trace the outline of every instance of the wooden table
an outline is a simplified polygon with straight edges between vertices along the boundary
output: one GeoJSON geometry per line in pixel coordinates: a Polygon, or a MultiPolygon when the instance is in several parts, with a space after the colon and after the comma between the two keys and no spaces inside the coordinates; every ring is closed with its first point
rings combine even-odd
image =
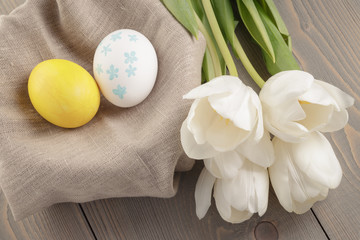
{"type": "MultiPolygon", "coordinates": [[[[288,239],[360,239],[360,122],[360,110],[359,106],[360,88],[360,0],[320,0],[316,1],[300,0],[285,1],[276,0],[276,3],[293,39],[294,54],[303,69],[322,79],[339,87],[355,98],[355,106],[349,109],[349,123],[343,130],[326,135],[330,141],[341,164],[344,174],[341,184],[336,190],[332,190],[326,200],[316,203],[312,209],[303,215],[298,215],[286,212],[279,204],[272,190],[270,191],[269,208],[263,217],[254,216],[244,223],[233,225],[223,221],[213,205],[203,220],[198,220],[195,214],[194,189],[197,177],[202,167],[201,163],[196,164],[193,170],[183,174],[178,194],[173,199],[141,198],[131,198],[100,200],[82,204],[70,203],[58,204],[18,222],[14,221],[4,195],[0,192],[0,240],[17,239],[45,239],[49,240],[57,239],[168,239],[288,239]]],[[[7,14],[25,0],[0,0],[0,14],[7,14]]],[[[253,52],[250,57],[263,76],[268,76],[261,62],[260,52],[253,52]]],[[[237,31],[247,50],[255,46],[245,38],[246,35],[240,27],[237,31]]],[[[239,63],[240,77],[250,82],[250,78],[239,63]]]]}

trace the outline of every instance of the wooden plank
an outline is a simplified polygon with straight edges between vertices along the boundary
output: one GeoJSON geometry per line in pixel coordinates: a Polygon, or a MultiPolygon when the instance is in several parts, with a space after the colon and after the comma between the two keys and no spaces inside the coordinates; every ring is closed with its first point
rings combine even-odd
{"type": "MultiPolygon", "coordinates": [[[[221,219],[213,203],[206,217],[202,220],[198,220],[195,214],[194,191],[196,180],[201,169],[201,164],[197,164],[193,171],[184,174],[179,191],[176,197],[169,199],[141,198],[129,198],[101,200],[89,203],[82,204],[85,213],[95,234],[98,239],[245,239],[289,239],[326,239],[326,236],[311,211],[303,215],[289,214],[279,204],[273,192],[270,192],[269,207],[267,213],[262,217],[255,216],[245,223],[233,225],[225,222],[221,219]]],[[[243,30],[243,25],[236,30],[238,35],[245,48],[249,53],[249,57],[256,68],[264,78],[270,77],[262,62],[261,53],[243,30]]],[[[257,86],[253,83],[241,64],[236,62],[240,77],[245,83],[258,90],[257,86]]]]}
{"type": "MultiPolygon", "coordinates": [[[[202,239],[229,239],[246,237],[255,238],[254,228],[259,239],[264,234],[268,236],[278,236],[284,239],[307,239],[311,238],[325,239],[311,213],[300,215],[289,214],[283,211],[271,192],[268,212],[261,218],[254,217],[244,224],[232,225],[223,222],[213,206],[204,220],[198,221],[195,215],[193,196],[194,186],[199,170],[198,164],[195,170],[185,174],[178,195],[172,199],[159,199],[141,198],[105,200],[82,204],[99,239],[168,239],[179,238],[202,239]]],[[[295,1],[291,2],[278,0],[276,3],[292,35],[295,55],[304,69],[336,85],[352,94],[359,100],[359,87],[357,77],[359,73],[359,54],[360,48],[357,42],[359,30],[359,3],[355,1],[295,1]]],[[[344,172],[344,177],[342,183],[338,189],[330,192],[328,199],[315,205],[314,211],[331,239],[357,239],[360,235],[357,226],[359,219],[359,154],[359,125],[355,122],[359,117],[358,107],[353,107],[350,111],[350,124],[345,130],[331,135],[332,143],[341,162],[344,172]]],[[[68,215],[78,208],[72,206],[73,210],[61,209],[68,204],[55,206],[56,209],[49,213],[42,213],[18,223],[13,222],[7,206],[2,204],[2,212],[3,219],[0,224],[0,236],[6,239],[39,239],[38,235],[25,235],[26,229],[42,229],[36,224],[49,215],[64,215],[53,225],[62,225],[68,222],[68,215]]],[[[5,14],[11,11],[16,1],[2,0],[0,4],[0,14],[5,14]]],[[[263,67],[259,64],[260,54],[258,52],[250,56],[264,75],[263,67]]],[[[44,222],[43,228],[51,228],[53,220],[44,222]]],[[[242,79],[247,79],[247,73],[240,72],[242,79]]],[[[51,230],[61,236],[61,230],[51,230]]],[[[55,239],[49,235],[43,235],[50,239],[55,239]]],[[[74,236],[66,235],[70,239],[75,239],[74,236]]]]}
{"type": "Polygon", "coordinates": [[[16,222],[14,220],[4,195],[0,190],[0,239],[3,240],[19,239],[23,240],[27,239],[32,240],[66,240],[71,239],[82,240],[88,240],[95,239],[84,216],[80,208],[79,204],[69,203],[58,204],[31,216],[21,221],[16,222]]]}
{"type": "MultiPolygon", "coordinates": [[[[115,199],[98,201],[82,205],[98,238],[115,239],[121,238],[126,239],[212,239],[255,238],[255,232],[258,239],[278,236],[283,239],[320,239],[325,237],[311,212],[301,215],[289,214],[280,207],[272,191],[270,195],[268,212],[262,218],[254,217],[248,222],[237,225],[231,225],[222,221],[213,206],[204,220],[196,220],[193,198],[194,186],[199,169],[185,174],[178,195],[172,199],[115,199]]],[[[360,47],[357,42],[359,30],[354,34],[354,29],[358,29],[358,14],[360,5],[356,2],[320,1],[279,1],[275,1],[293,37],[294,54],[304,70],[309,71],[317,77],[334,84],[351,94],[359,101],[359,82],[356,77],[359,76],[359,55],[360,47]]],[[[344,170],[344,178],[339,188],[330,192],[328,199],[314,205],[314,211],[331,239],[359,239],[359,231],[356,223],[360,222],[359,205],[359,157],[358,132],[359,126],[355,119],[360,119],[357,106],[350,109],[350,121],[345,130],[327,136],[332,138],[334,148],[344,170]]],[[[238,34],[247,49],[252,49],[249,57],[264,78],[268,76],[261,61],[261,53],[257,50],[253,51],[254,45],[246,40],[248,36],[239,29],[238,34]]],[[[241,65],[237,64],[241,79],[256,89],[241,65]]]]}
{"type": "Polygon", "coordinates": [[[270,195],[269,206],[267,213],[263,217],[253,216],[250,220],[240,224],[231,224],[223,221],[219,215],[213,202],[212,206],[204,219],[200,220],[195,215],[194,189],[197,178],[203,165],[198,161],[193,170],[183,174],[178,194],[173,198],[169,199],[147,198],[131,198],[100,200],[88,203],[82,204],[83,208],[97,239],[129,239],[133,240],[140,239],[200,239],[204,239],[208,240],[215,239],[256,239],[278,239],[277,236],[281,239],[326,239],[325,235],[311,212],[301,215],[291,214],[285,211],[279,204],[272,191],[270,195]]]}
{"type": "Polygon", "coordinates": [[[293,46],[295,54],[304,69],[319,79],[322,79],[344,90],[355,98],[355,106],[349,109],[349,123],[344,130],[326,135],[330,141],[341,164],[344,174],[340,186],[335,190],[331,190],[327,199],[314,205],[313,210],[328,235],[332,239],[360,239],[360,200],[360,125],[359,121],[360,117],[359,105],[360,83],[359,79],[360,73],[360,2],[351,0],[333,1],[278,1],[276,3],[286,23],[293,38],[293,46]]]}

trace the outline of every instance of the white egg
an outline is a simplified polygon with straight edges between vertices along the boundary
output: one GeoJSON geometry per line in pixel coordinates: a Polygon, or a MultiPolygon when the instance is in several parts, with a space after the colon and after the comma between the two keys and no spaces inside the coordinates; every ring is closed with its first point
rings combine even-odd
{"type": "Polygon", "coordinates": [[[102,40],[98,46],[94,55],[93,68],[94,75],[104,97],[112,103],[120,107],[131,107],[136,105],[143,101],[150,93],[155,83],[158,67],[158,63],[156,53],[150,41],[142,34],[134,30],[126,29],[121,29],[111,33],[102,40]]]}

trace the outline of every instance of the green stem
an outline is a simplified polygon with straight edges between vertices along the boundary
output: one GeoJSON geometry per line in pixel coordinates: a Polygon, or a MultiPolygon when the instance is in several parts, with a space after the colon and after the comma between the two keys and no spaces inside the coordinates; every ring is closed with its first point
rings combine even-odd
{"type": "Polygon", "coordinates": [[[212,61],[214,69],[215,77],[220,76],[222,75],[221,66],[219,58],[217,53],[216,48],[213,42],[211,37],[205,28],[203,24],[195,12],[196,23],[197,22],[200,32],[202,33],[205,38],[207,45],[212,61]]]}
{"type": "Polygon", "coordinates": [[[257,72],[251,63],[241,45],[237,37],[235,35],[234,40],[234,50],[239,57],[243,65],[249,74],[257,85],[261,88],[262,88],[265,83],[265,82],[257,72]]]}
{"type": "Polygon", "coordinates": [[[211,28],[221,53],[229,70],[230,75],[239,77],[238,76],[238,75],[236,67],[232,57],[225,41],[223,37],[214,12],[212,8],[210,0],[202,0],[203,6],[211,28]]]}

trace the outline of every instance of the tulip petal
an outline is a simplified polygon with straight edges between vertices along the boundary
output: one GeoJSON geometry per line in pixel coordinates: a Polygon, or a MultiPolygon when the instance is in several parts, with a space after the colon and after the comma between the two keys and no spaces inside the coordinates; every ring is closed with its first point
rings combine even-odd
{"type": "Polygon", "coordinates": [[[222,152],[218,153],[215,157],[208,159],[204,159],[204,162],[205,166],[211,174],[218,178],[234,178],[238,174],[238,170],[242,165],[244,161],[244,160],[238,153],[234,151],[229,151],[231,152],[222,152]]]}
{"type": "Polygon", "coordinates": [[[354,98],[344,92],[338,88],[330,84],[323,81],[317,80],[315,80],[316,83],[324,88],[332,97],[336,101],[340,108],[345,109],[343,108],[347,108],[353,105],[354,103],[354,98]]]}
{"type": "MultiPolygon", "coordinates": [[[[206,168],[211,174],[217,178],[222,178],[222,172],[219,167],[218,165],[218,161],[215,160],[215,157],[211,158],[205,159],[203,161],[206,168]]],[[[231,173],[230,175],[232,175],[231,173]]]]}
{"type": "Polygon", "coordinates": [[[285,141],[292,142],[297,142],[302,140],[301,138],[308,133],[308,129],[302,125],[295,122],[306,118],[306,115],[300,104],[297,100],[285,102],[276,107],[272,107],[263,102],[264,125],[266,129],[276,136],[280,138],[285,141]]]}
{"type": "Polygon", "coordinates": [[[201,219],[205,216],[208,210],[211,205],[211,200],[212,190],[216,179],[213,175],[208,172],[206,168],[203,168],[202,172],[200,174],[196,184],[195,190],[195,194],[196,212],[198,218],[201,219]]]}
{"type": "Polygon", "coordinates": [[[336,108],[328,122],[324,127],[319,129],[320,131],[325,132],[331,132],[339,130],[343,128],[347,124],[348,120],[348,113],[345,108],[347,108],[353,105],[354,103],[354,99],[350,96],[338,88],[332,85],[325,82],[319,80],[315,80],[315,83],[319,86],[323,88],[332,98],[335,103],[334,104],[335,108],[336,108]]]}
{"type": "Polygon", "coordinates": [[[300,142],[304,140],[305,136],[308,132],[308,130],[302,125],[296,122],[280,122],[275,126],[273,125],[274,121],[273,120],[269,120],[269,116],[265,114],[264,115],[264,121],[265,129],[266,129],[274,135],[284,141],[289,142],[300,142]]]}
{"type": "Polygon", "coordinates": [[[275,162],[269,169],[269,173],[272,185],[280,203],[288,212],[300,212],[309,210],[313,203],[316,201],[317,197],[321,192],[322,186],[316,183],[314,183],[298,169],[292,157],[291,147],[291,143],[286,143],[277,138],[273,139],[276,158],[275,162]]]}
{"type": "Polygon", "coordinates": [[[257,143],[254,137],[254,133],[243,143],[239,145],[236,150],[239,153],[244,156],[249,160],[254,163],[258,165],[266,168],[270,166],[274,163],[274,151],[269,132],[265,131],[262,138],[257,143]]]}
{"type": "Polygon", "coordinates": [[[197,144],[193,135],[189,130],[187,127],[187,118],[183,123],[181,129],[181,140],[182,146],[184,150],[188,157],[195,159],[201,159],[210,158],[216,155],[218,153],[217,152],[211,145],[207,143],[201,144],[197,144]]]}
{"type": "Polygon", "coordinates": [[[238,174],[235,178],[231,179],[222,179],[218,181],[222,184],[222,189],[225,200],[230,203],[231,206],[239,211],[245,211],[253,213],[259,212],[260,216],[267,210],[268,197],[269,177],[266,168],[261,167],[249,161],[245,161],[240,169],[238,174]]]}
{"type": "Polygon", "coordinates": [[[207,135],[206,135],[208,143],[213,146],[215,150],[222,152],[229,151],[233,150],[240,144],[249,136],[251,132],[241,129],[237,127],[230,121],[224,119],[220,116],[213,120],[211,126],[207,130],[207,135]]]}
{"type": "Polygon", "coordinates": [[[315,132],[310,134],[306,140],[300,143],[286,143],[275,137],[273,141],[276,159],[275,163],[269,168],[270,179],[276,194],[281,204],[287,211],[291,212],[302,213],[308,210],[315,202],[323,199],[327,196],[328,188],[335,188],[339,185],[342,175],[341,167],[334,153],[330,144],[321,133],[315,132]]]}
{"type": "Polygon", "coordinates": [[[343,128],[344,128],[348,121],[349,115],[348,117],[348,113],[346,109],[342,109],[341,111],[333,111],[333,113],[329,122],[323,127],[319,129],[319,131],[324,132],[332,132],[337,131],[343,128]]]}
{"type": "Polygon", "coordinates": [[[318,194],[312,198],[308,198],[307,200],[303,202],[299,202],[295,200],[293,200],[293,210],[291,210],[297,214],[302,214],[310,210],[310,209],[316,202],[324,200],[327,197],[328,193],[328,188],[324,187],[320,189],[319,188],[318,194]]]}
{"type": "Polygon", "coordinates": [[[294,160],[301,171],[305,174],[311,179],[329,188],[336,188],[340,183],[342,176],[342,170],[337,158],[333,150],[331,145],[328,141],[320,132],[315,132],[310,134],[308,138],[303,142],[295,145],[297,146],[293,148],[293,154],[294,160]]]}
{"type": "Polygon", "coordinates": [[[307,128],[296,122],[305,119],[306,115],[298,100],[300,96],[307,92],[311,87],[314,81],[313,75],[302,71],[294,70],[292,71],[284,71],[274,75],[265,84],[259,94],[263,107],[264,122],[266,129],[278,137],[285,141],[294,142],[302,141],[308,130],[307,128]]]}
{"type": "Polygon", "coordinates": [[[187,125],[187,127],[192,134],[194,135],[195,141],[199,144],[203,144],[206,142],[208,129],[219,116],[211,107],[208,102],[207,99],[196,99],[193,103],[189,111],[187,125]]]}
{"type": "Polygon", "coordinates": [[[229,202],[225,198],[223,192],[221,180],[219,180],[215,182],[214,191],[214,195],[216,206],[222,218],[226,220],[230,219],[232,210],[231,211],[231,206],[229,202]]]}
{"type": "Polygon", "coordinates": [[[293,211],[297,214],[302,214],[306,212],[317,202],[323,200],[327,197],[328,193],[328,188],[323,188],[323,192],[322,190],[316,197],[312,198],[309,199],[304,202],[300,203],[296,201],[293,201],[293,207],[294,205],[293,211]]]}
{"type": "Polygon", "coordinates": [[[307,128],[309,132],[315,131],[320,129],[327,125],[333,114],[334,109],[333,105],[329,105],[325,106],[319,104],[307,103],[303,103],[305,104],[301,104],[301,105],[303,109],[306,114],[306,118],[297,122],[307,128]]]}
{"type": "Polygon", "coordinates": [[[254,105],[257,110],[257,127],[256,125],[254,140],[257,141],[258,141],[263,137],[264,133],[264,123],[262,107],[261,102],[257,94],[253,91],[251,95],[251,100],[253,105],[254,105]]]}
{"type": "Polygon", "coordinates": [[[302,108],[298,100],[293,100],[295,101],[291,101],[285,102],[279,105],[274,107],[270,106],[265,103],[261,104],[263,105],[263,109],[264,115],[268,117],[272,124],[276,126],[281,126],[282,123],[287,122],[293,122],[301,120],[306,118],[306,114],[302,108]]]}
{"type": "Polygon", "coordinates": [[[227,96],[221,95],[213,95],[208,98],[209,102],[214,110],[219,113],[222,117],[226,119],[230,119],[234,124],[236,126],[245,130],[249,131],[252,129],[256,115],[255,109],[249,100],[250,96],[249,92],[242,90],[247,89],[245,86],[240,90],[237,90],[234,94],[226,95],[227,96]]]}
{"type": "Polygon", "coordinates": [[[311,86],[303,95],[299,96],[298,100],[310,103],[312,103],[325,106],[333,105],[337,107],[338,109],[338,104],[328,91],[318,83],[320,81],[315,80],[311,86]]]}
{"type": "Polygon", "coordinates": [[[225,75],[224,76],[220,76],[213,79],[205,84],[203,84],[191,90],[191,91],[182,97],[185,99],[196,99],[205,98],[209,96],[220,94],[228,93],[229,94],[231,93],[236,89],[243,87],[244,85],[239,78],[233,76],[225,75]]]}
{"type": "Polygon", "coordinates": [[[231,216],[227,221],[231,223],[241,223],[249,219],[250,219],[253,214],[253,213],[246,211],[238,211],[237,209],[233,208],[231,208],[232,212],[231,216]]]}
{"type": "Polygon", "coordinates": [[[348,116],[345,108],[354,104],[354,99],[339,89],[325,82],[313,79],[313,76],[306,72],[294,70],[281,72],[275,75],[268,80],[263,87],[259,95],[263,106],[264,124],[267,130],[284,141],[296,143],[303,141],[307,134],[316,131],[322,131],[326,132],[339,130],[345,126],[348,120],[348,116]]]}
{"type": "Polygon", "coordinates": [[[264,129],[263,124],[262,109],[260,101],[256,93],[250,88],[244,85],[239,78],[231,76],[221,76],[209,82],[190,91],[184,98],[196,98],[190,109],[188,117],[187,126],[188,130],[192,133],[197,144],[203,144],[208,143],[217,151],[221,152],[232,151],[249,137],[252,131],[255,131],[255,139],[260,140],[263,134],[264,129]]]}
{"type": "Polygon", "coordinates": [[[290,155],[286,146],[286,143],[280,140],[279,138],[275,137],[273,141],[276,159],[274,164],[269,168],[269,174],[271,183],[279,201],[286,211],[291,212],[293,211],[293,202],[291,194],[290,181],[291,176],[289,176],[289,170],[287,165],[290,160],[290,155]]]}
{"type": "Polygon", "coordinates": [[[240,223],[249,219],[253,214],[253,213],[246,211],[240,211],[232,207],[228,201],[224,198],[222,186],[223,184],[220,182],[223,180],[217,180],[215,184],[214,191],[214,196],[216,205],[220,215],[224,220],[229,222],[232,223],[240,223]]]}
{"type": "MultiPolygon", "coordinates": [[[[261,112],[261,105],[257,95],[250,87],[248,87],[241,83],[241,85],[237,89],[233,89],[232,94],[223,95],[213,95],[208,98],[209,102],[214,110],[221,115],[224,119],[229,119],[233,122],[235,126],[248,131],[251,131],[256,122],[258,116],[258,112],[261,112]],[[258,101],[254,103],[254,99],[258,101]]],[[[241,81],[238,79],[239,83],[241,81]]]]}
{"type": "Polygon", "coordinates": [[[310,178],[304,174],[302,174],[300,170],[295,166],[289,167],[290,175],[289,183],[291,191],[291,195],[293,202],[293,211],[301,208],[305,210],[306,206],[303,206],[310,202],[315,202],[314,198],[316,199],[320,197],[321,199],[321,194],[326,187],[314,181],[310,178]]]}
{"type": "Polygon", "coordinates": [[[207,99],[203,98],[204,99],[196,99],[193,104],[189,112],[188,118],[187,125],[188,130],[193,134],[195,141],[199,144],[204,144],[207,142],[215,148],[215,150],[223,152],[226,151],[230,151],[234,149],[242,142],[248,137],[251,132],[237,127],[229,119],[225,119],[214,110],[209,103],[207,99]]]}
{"type": "Polygon", "coordinates": [[[254,179],[257,203],[257,211],[259,215],[260,216],[261,216],[266,212],[268,204],[269,181],[269,178],[267,169],[256,165],[253,165],[254,179]]]}
{"type": "Polygon", "coordinates": [[[297,100],[299,96],[305,93],[311,86],[313,84],[314,78],[312,75],[306,72],[297,70],[292,70],[290,71],[285,71],[278,73],[274,75],[266,81],[259,95],[261,102],[265,103],[271,106],[276,106],[281,104],[285,102],[297,100]]]}

